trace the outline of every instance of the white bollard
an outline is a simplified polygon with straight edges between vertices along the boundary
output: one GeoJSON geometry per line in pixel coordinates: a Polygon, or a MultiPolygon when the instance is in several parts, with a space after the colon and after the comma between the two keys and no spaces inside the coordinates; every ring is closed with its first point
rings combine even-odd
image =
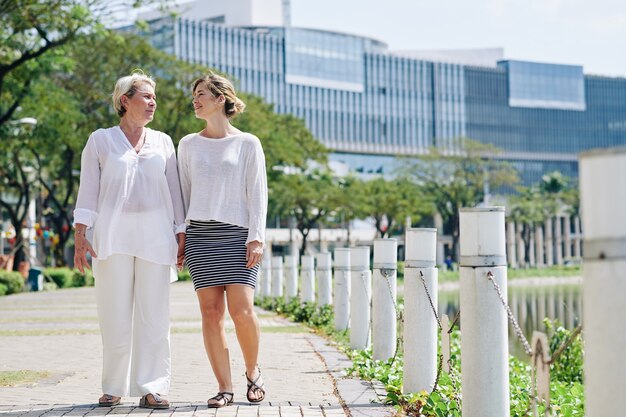
{"type": "Polygon", "coordinates": [[[505,242],[505,215],[503,207],[486,207],[460,209],[460,247],[461,251],[460,276],[461,342],[462,384],[462,416],[500,417],[509,416],[509,381],[507,315],[500,299],[488,277],[489,271],[493,275],[493,279],[501,289],[501,294],[505,301],[507,296],[507,276],[505,242]]]}
{"type": "Polygon", "coordinates": [[[271,252],[266,250],[264,253],[263,259],[261,267],[261,272],[260,293],[261,297],[269,297],[271,294],[271,276],[272,272],[271,265],[271,252]]]}
{"type": "Polygon", "coordinates": [[[286,301],[288,302],[292,299],[298,297],[298,271],[297,256],[287,255],[284,258],[284,267],[285,287],[285,291],[286,301]]]}
{"type": "Polygon", "coordinates": [[[624,384],[626,377],[626,362],[623,357],[626,346],[626,304],[623,299],[626,292],[626,223],[623,216],[626,211],[626,189],[623,182],[626,178],[626,147],[585,152],[580,157],[580,180],[582,227],[584,232],[583,253],[584,260],[583,277],[583,321],[585,336],[584,370],[585,374],[585,409],[587,417],[602,417],[623,415],[626,408],[626,398],[624,384]]]}
{"type": "Polygon", "coordinates": [[[315,282],[314,261],[314,257],[307,255],[303,255],[301,258],[301,273],[300,273],[302,281],[302,302],[315,302],[315,282]]]}
{"type": "Polygon", "coordinates": [[[350,293],[350,248],[336,248],[334,252],[334,318],[335,330],[340,331],[344,331],[348,329],[349,325],[350,293]]]}
{"type": "Polygon", "coordinates": [[[397,282],[397,239],[374,239],[373,287],[372,298],[372,320],[373,360],[386,360],[394,356],[397,343],[397,319],[396,304],[397,282]]]}
{"type": "Polygon", "coordinates": [[[317,303],[319,307],[332,304],[332,265],[331,254],[327,252],[323,252],[315,255],[317,265],[316,266],[317,296],[317,303]]]}
{"type": "Polygon", "coordinates": [[[271,293],[272,297],[277,298],[283,296],[283,260],[282,256],[273,256],[271,264],[272,270],[271,293]]]}
{"type": "Polygon", "coordinates": [[[370,248],[367,246],[361,246],[350,249],[351,271],[350,328],[350,345],[352,349],[364,349],[370,346],[370,339],[371,323],[370,321],[371,309],[370,303],[371,299],[371,272],[369,268],[369,258],[370,248]]]}
{"type": "Polygon", "coordinates": [[[403,393],[416,393],[426,389],[429,393],[435,382],[437,371],[437,353],[438,327],[433,308],[437,309],[438,301],[438,271],[435,264],[436,256],[437,229],[431,228],[411,228],[406,231],[405,245],[404,286],[404,366],[403,393]],[[424,290],[424,282],[428,291],[424,290]]]}

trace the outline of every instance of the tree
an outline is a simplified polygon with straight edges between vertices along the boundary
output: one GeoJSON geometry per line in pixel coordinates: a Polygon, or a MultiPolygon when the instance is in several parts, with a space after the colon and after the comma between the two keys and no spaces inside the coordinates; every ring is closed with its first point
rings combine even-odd
{"type": "Polygon", "coordinates": [[[316,170],[307,173],[283,174],[277,177],[273,182],[269,189],[270,206],[274,214],[293,216],[296,222],[296,227],[302,235],[303,239],[300,251],[301,255],[306,253],[307,239],[311,229],[319,222],[324,220],[338,209],[341,203],[338,179],[333,177],[330,173],[316,170]]]}
{"type": "Polygon", "coordinates": [[[530,259],[530,245],[532,237],[532,231],[545,223],[547,219],[560,213],[577,214],[579,205],[578,198],[578,189],[569,185],[570,179],[559,172],[554,172],[544,175],[539,183],[531,187],[518,187],[518,194],[510,197],[510,218],[517,223],[522,225],[521,237],[524,244],[524,262],[529,265],[530,259]]]}
{"type": "Polygon", "coordinates": [[[371,216],[374,220],[378,236],[384,238],[402,230],[403,222],[407,217],[411,217],[413,221],[419,221],[423,215],[432,215],[435,209],[429,196],[423,193],[419,187],[407,179],[402,177],[391,180],[387,180],[382,177],[364,182],[363,194],[365,199],[365,204],[360,214],[363,218],[371,216]]]}
{"type": "Polygon", "coordinates": [[[518,182],[517,172],[507,163],[496,158],[499,152],[497,148],[468,139],[463,139],[464,151],[459,155],[446,155],[441,150],[433,148],[428,155],[423,156],[416,162],[407,162],[401,170],[423,189],[425,193],[431,196],[437,210],[443,219],[445,232],[452,235],[453,256],[458,262],[459,256],[459,208],[474,207],[483,202],[485,187],[487,183],[492,189],[505,186],[511,186],[518,182]]]}

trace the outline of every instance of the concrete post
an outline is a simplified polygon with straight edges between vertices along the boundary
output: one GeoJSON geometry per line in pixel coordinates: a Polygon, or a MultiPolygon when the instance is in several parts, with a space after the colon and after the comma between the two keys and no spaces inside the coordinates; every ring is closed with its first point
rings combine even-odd
{"type": "Polygon", "coordinates": [[[563,265],[563,247],[562,224],[562,217],[558,214],[555,219],[555,260],[557,265],[563,265]]]}
{"type": "Polygon", "coordinates": [[[286,301],[288,302],[292,299],[298,297],[298,266],[297,262],[298,258],[292,255],[286,255],[284,258],[284,265],[285,273],[284,271],[285,281],[285,291],[286,301]]]}
{"type": "Polygon", "coordinates": [[[314,261],[314,257],[307,255],[303,255],[301,258],[301,267],[302,289],[302,302],[315,302],[315,282],[314,261]]]}
{"type": "Polygon", "coordinates": [[[315,257],[317,262],[316,269],[317,293],[317,303],[319,307],[332,304],[332,265],[331,254],[327,252],[315,254],[315,257]]]}
{"type": "Polygon", "coordinates": [[[406,230],[405,247],[405,278],[404,293],[405,305],[403,337],[404,341],[404,360],[403,393],[415,393],[423,390],[430,391],[435,381],[437,372],[437,353],[438,325],[431,304],[437,309],[438,303],[438,271],[435,265],[436,259],[436,248],[437,230],[432,228],[411,228],[406,230]],[[426,288],[430,295],[431,301],[427,297],[426,288]],[[426,287],[422,282],[423,277],[426,287]]]}
{"type": "Polygon", "coordinates": [[[522,237],[523,229],[523,223],[516,223],[516,245],[517,251],[518,265],[521,266],[527,267],[525,256],[525,247],[524,242],[522,237]]]}
{"type": "Polygon", "coordinates": [[[271,289],[271,293],[272,297],[277,298],[283,296],[283,260],[282,256],[273,256],[271,264],[272,272],[271,289]]]}
{"type": "Polygon", "coordinates": [[[517,268],[518,264],[517,260],[515,244],[516,243],[515,234],[516,233],[515,224],[513,221],[509,221],[506,228],[507,238],[507,260],[509,267],[513,268],[517,268]]]}
{"type": "Polygon", "coordinates": [[[579,158],[582,224],[584,236],[583,301],[583,321],[585,328],[585,405],[587,417],[601,417],[622,415],[626,407],[626,396],[623,391],[626,378],[626,363],[623,356],[626,349],[626,304],[623,299],[626,292],[626,223],[623,218],[626,211],[626,188],[622,185],[626,177],[626,147],[585,152],[579,158]]]}
{"type": "Polygon", "coordinates": [[[370,248],[367,246],[361,246],[350,249],[350,258],[352,266],[351,279],[350,320],[350,345],[352,349],[364,349],[370,346],[370,335],[371,325],[370,321],[371,311],[371,272],[369,268],[369,258],[370,248]]]}
{"type": "Polygon", "coordinates": [[[541,225],[536,225],[535,230],[535,237],[536,259],[536,265],[538,268],[542,268],[545,266],[544,259],[544,246],[543,229],[541,225]]]}
{"type": "Polygon", "coordinates": [[[581,247],[582,238],[581,233],[581,224],[580,217],[576,216],[575,218],[574,216],[574,232],[576,236],[575,235],[574,244],[574,257],[579,258],[580,258],[582,254],[581,247]]]}
{"type": "Polygon", "coordinates": [[[529,263],[530,267],[534,267],[536,266],[535,247],[535,239],[534,230],[532,230],[531,226],[527,224],[527,227],[531,228],[529,242],[529,263]]]}
{"type": "Polygon", "coordinates": [[[572,256],[572,250],[571,227],[571,219],[570,215],[565,215],[563,218],[563,230],[564,252],[563,256],[566,260],[570,260],[572,256]]]}
{"type": "MultiPolygon", "coordinates": [[[[437,234],[438,238],[437,242],[436,261],[436,265],[444,266],[444,253],[443,232],[443,218],[437,211],[434,216],[435,229],[437,230],[437,234]]],[[[452,253],[453,260],[456,254],[452,253]]]]}
{"type": "Polygon", "coordinates": [[[397,239],[374,239],[373,290],[372,296],[373,350],[373,359],[378,360],[386,360],[394,356],[397,343],[397,319],[396,304],[397,282],[397,239]]]}
{"type": "Polygon", "coordinates": [[[261,278],[260,293],[261,297],[269,297],[271,294],[271,283],[272,279],[271,274],[272,274],[271,261],[271,251],[267,250],[264,253],[263,259],[261,267],[261,278]]]}
{"type": "Polygon", "coordinates": [[[549,267],[554,265],[553,246],[554,248],[553,235],[553,223],[552,218],[548,218],[545,222],[545,243],[546,265],[549,267]]]}
{"type": "Polygon", "coordinates": [[[340,331],[346,331],[349,327],[350,293],[350,269],[351,265],[350,258],[350,248],[336,248],[334,254],[334,314],[335,330],[340,331]]]}
{"type": "Polygon", "coordinates": [[[492,280],[498,284],[505,302],[507,295],[507,276],[505,242],[504,207],[486,207],[460,209],[460,231],[461,261],[460,276],[461,334],[462,392],[463,397],[462,412],[463,416],[502,417],[509,416],[509,388],[507,314],[492,283],[488,278],[490,272],[493,276],[492,280]]]}

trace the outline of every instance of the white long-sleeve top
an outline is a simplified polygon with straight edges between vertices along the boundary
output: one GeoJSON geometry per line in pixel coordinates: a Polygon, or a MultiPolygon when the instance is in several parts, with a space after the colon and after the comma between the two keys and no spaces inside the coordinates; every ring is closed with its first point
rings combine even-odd
{"type": "Polygon", "coordinates": [[[175,265],[177,249],[175,233],[185,232],[184,211],[179,182],[175,149],[170,137],[161,132],[146,128],[145,144],[137,154],[120,128],[116,127],[100,129],[91,134],[82,152],[81,163],[80,183],[74,215],[74,224],[83,224],[92,229],[92,244],[98,260],[103,260],[113,254],[123,254],[135,256],[158,264],[175,265]]]}
{"type": "Polygon", "coordinates": [[[186,211],[186,220],[218,221],[248,228],[247,243],[255,240],[264,243],[268,195],[265,159],[260,140],[252,134],[242,133],[218,139],[207,138],[195,133],[185,136],[178,144],[178,159],[181,188],[186,211]]]}

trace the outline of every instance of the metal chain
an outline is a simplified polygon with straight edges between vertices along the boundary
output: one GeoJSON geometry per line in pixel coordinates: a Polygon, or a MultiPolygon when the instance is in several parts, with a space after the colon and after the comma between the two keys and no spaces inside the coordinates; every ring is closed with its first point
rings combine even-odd
{"type": "Polygon", "coordinates": [[[443,329],[435,307],[425,281],[422,271],[420,269],[419,273],[420,279],[422,283],[429,302],[433,313],[436,319],[436,321],[441,332],[443,329]]]}
{"type": "Polygon", "coordinates": [[[461,312],[460,308],[459,308],[456,313],[455,317],[452,322],[447,332],[449,334],[451,334],[457,322],[459,321],[461,312]]]}
{"type": "Polygon", "coordinates": [[[525,337],[521,329],[510,308],[505,300],[499,285],[495,282],[493,273],[488,270],[487,275],[488,279],[491,281],[497,294],[498,294],[500,300],[506,311],[508,318],[512,325],[515,333],[522,344],[527,355],[531,356],[533,355],[533,351],[529,343],[525,337]]]}

